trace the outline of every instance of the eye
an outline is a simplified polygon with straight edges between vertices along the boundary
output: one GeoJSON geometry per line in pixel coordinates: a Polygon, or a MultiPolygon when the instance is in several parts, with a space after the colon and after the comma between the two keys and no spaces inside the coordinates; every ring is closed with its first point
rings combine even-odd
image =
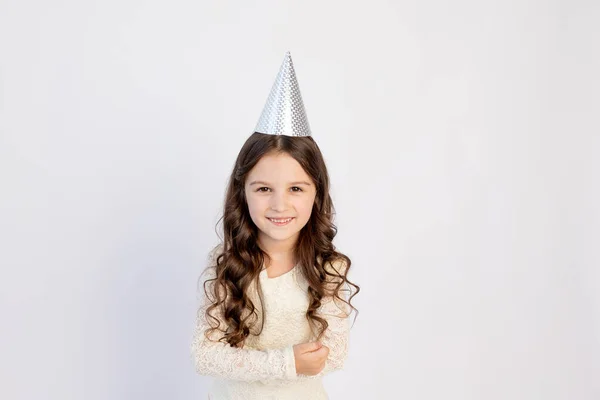
{"type": "Polygon", "coordinates": [[[298,189],[296,190],[292,190],[295,192],[302,192],[303,190],[301,188],[297,187],[292,187],[292,189],[298,189]]]}
{"type": "Polygon", "coordinates": [[[257,192],[264,192],[266,191],[262,189],[265,189],[269,190],[269,188],[267,187],[261,187],[257,189],[257,192]]]}

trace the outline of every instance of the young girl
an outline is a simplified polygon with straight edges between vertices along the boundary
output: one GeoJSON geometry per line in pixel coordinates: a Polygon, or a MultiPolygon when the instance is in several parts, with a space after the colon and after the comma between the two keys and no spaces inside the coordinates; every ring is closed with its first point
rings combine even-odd
{"type": "Polygon", "coordinates": [[[246,141],[238,156],[228,184],[223,215],[223,240],[210,254],[209,263],[202,275],[204,292],[192,343],[192,353],[197,373],[215,377],[208,399],[328,399],[321,378],[326,374],[342,368],[348,352],[349,329],[350,301],[361,289],[346,278],[352,261],[347,256],[337,251],[332,242],[337,231],[333,221],[334,210],[329,191],[329,177],[320,149],[312,138],[290,56],[288,51],[255,132],[246,141]]]}

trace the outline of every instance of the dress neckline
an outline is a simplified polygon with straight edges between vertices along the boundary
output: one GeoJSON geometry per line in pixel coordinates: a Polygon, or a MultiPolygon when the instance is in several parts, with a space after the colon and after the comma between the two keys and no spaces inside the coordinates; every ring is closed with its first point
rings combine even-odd
{"type": "Polygon", "coordinates": [[[295,265],[289,270],[280,275],[273,277],[269,277],[267,273],[267,268],[263,268],[261,272],[261,273],[267,280],[271,281],[276,280],[285,276],[290,275],[297,269],[298,265],[298,264],[295,265]]]}

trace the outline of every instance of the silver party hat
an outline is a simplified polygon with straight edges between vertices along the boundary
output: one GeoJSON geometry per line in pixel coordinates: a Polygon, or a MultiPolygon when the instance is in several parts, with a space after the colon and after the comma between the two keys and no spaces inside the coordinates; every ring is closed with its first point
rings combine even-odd
{"type": "Polygon", "coordinates": [[[276,135],[299,136],[311,136],[311,132],[295,73],[290,52],[288,51],[285,56],[276,79],[254,132],[276,135]]]}

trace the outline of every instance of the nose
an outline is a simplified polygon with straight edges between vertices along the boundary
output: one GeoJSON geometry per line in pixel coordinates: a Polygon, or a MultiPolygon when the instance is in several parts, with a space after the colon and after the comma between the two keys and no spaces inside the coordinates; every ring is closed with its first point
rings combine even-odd
{"type": "Polygon", "coordinates": [[[287,198],[286,193],[278,192],[279,193],[275,193],[271,196],[271,200],[270,205],[271,209],[277,212],[282,212],[286,210],[287,206],[287,198]]]}

